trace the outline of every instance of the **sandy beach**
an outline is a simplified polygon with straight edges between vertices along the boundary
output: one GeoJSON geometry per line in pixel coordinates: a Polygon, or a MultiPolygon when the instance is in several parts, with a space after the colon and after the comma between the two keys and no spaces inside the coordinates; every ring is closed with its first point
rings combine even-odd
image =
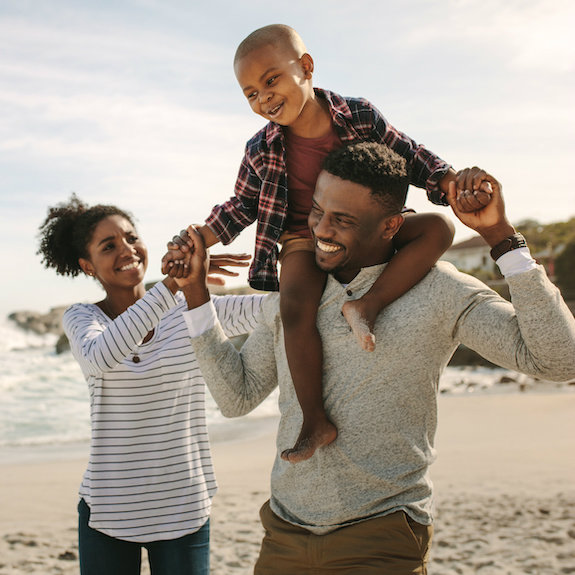
{"type": "MultiPolygon", "coordinates": [[[[439,429],[436,440],[438,458],[432,469],[435,491],[436,520],[430,574],[435,575],[468,574],[497,575],[575,573],[575,393],[527,393],[440,397],[439,429]]],[[[87,446],[74,448],[43,450],[28,460],[18,460],[15,453],[0,453],[5,463],[0,464],[0,575],[78,573],[76,534],[76,493],[85,463],[87,446]]],[[[219,485],[212,512],[212,574],[217,575],[246,575],[252,572],[262,533],[257,512],[269,494],[269,475],[274,455],[274,435],[271,425],[259,430],[259,436],[232,441],[215,437],[213,451],[219,485]]]]}

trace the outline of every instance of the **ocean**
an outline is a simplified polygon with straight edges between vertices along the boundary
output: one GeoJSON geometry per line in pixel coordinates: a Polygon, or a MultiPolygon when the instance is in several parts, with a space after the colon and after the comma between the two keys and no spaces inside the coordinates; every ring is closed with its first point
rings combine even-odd
{"type": "MultiPolygon", "coordinates": [[[[55,353],[56,335],[41,336],[22,330],[6,319],[0,322],[0,461],[21,448],[41,448],[55,451],[60,446],[83,444],[89,441],[90,431],[88,393],[86,384],[80,369],[69,351],[59,355],[55,353]]],[[[532,391],[537,389],[530,378],[502,369],[459,367],[448,367],[440,380],[440,392],[447,395],[494,393],[518,393],[522,390],[532,391]]],[[[207,418],[212,440],[222,440],[257,433],[277,421],[277,390],[249,415],[233,420],[224,418],[209,393],[207,400],[207,418]]],[[[574,386],[546,384],[543,389],[572,392],[574,386]]]]}

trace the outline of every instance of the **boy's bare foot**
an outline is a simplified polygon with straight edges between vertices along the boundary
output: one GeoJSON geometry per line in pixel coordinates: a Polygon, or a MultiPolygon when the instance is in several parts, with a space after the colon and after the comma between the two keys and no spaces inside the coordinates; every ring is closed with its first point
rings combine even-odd
{"type": "Polygon", "coordinates": [[[328,420],[326,419],[320,423],[316,421],[313,426],[308,426],[304,423],[294,447],[284,450],[281,454],[281,458],[292,463],[297,463],[311,458],[318,448],[328,445],[336,439],[337,435],[337,428],[328,420]]]}
{"type": "Polygon", "coordinates": [[[373,352],[375,348],[375,337],[372,332],[375,318],[371,319],[363,301],[360,299],[345,302],[342,307],[342,312],[362,348],[366,351],[373,352]]]}

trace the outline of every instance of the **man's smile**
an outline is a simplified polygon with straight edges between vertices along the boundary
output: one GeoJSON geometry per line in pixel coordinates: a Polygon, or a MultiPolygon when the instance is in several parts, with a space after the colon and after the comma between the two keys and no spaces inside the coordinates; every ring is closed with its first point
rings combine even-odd
{"type": "Polygon", "coordinates": [[[328,253],[334,253],[343,249],[341,246],[331,243],[327,243],[320,240],[316,238],[316,245],[319,250],[328,253]]]}

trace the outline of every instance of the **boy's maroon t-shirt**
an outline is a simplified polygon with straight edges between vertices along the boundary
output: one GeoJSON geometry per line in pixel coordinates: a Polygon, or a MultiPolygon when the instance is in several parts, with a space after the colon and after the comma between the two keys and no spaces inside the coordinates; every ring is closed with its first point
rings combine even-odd
{"type": "Polygon", "coordinates": [[[317,179],[322,167],[324,158],[333,150],[342,146],[341,141],[332,125],[331,129],[326,135],[319,138],[305,138],[292,134],[285,130],[286,162],[288,190],[288,204],[286,226],[285,231],[304,237],[311,237],[308,225],[308,218],[312,205],[312,199],[317,179]]]}

